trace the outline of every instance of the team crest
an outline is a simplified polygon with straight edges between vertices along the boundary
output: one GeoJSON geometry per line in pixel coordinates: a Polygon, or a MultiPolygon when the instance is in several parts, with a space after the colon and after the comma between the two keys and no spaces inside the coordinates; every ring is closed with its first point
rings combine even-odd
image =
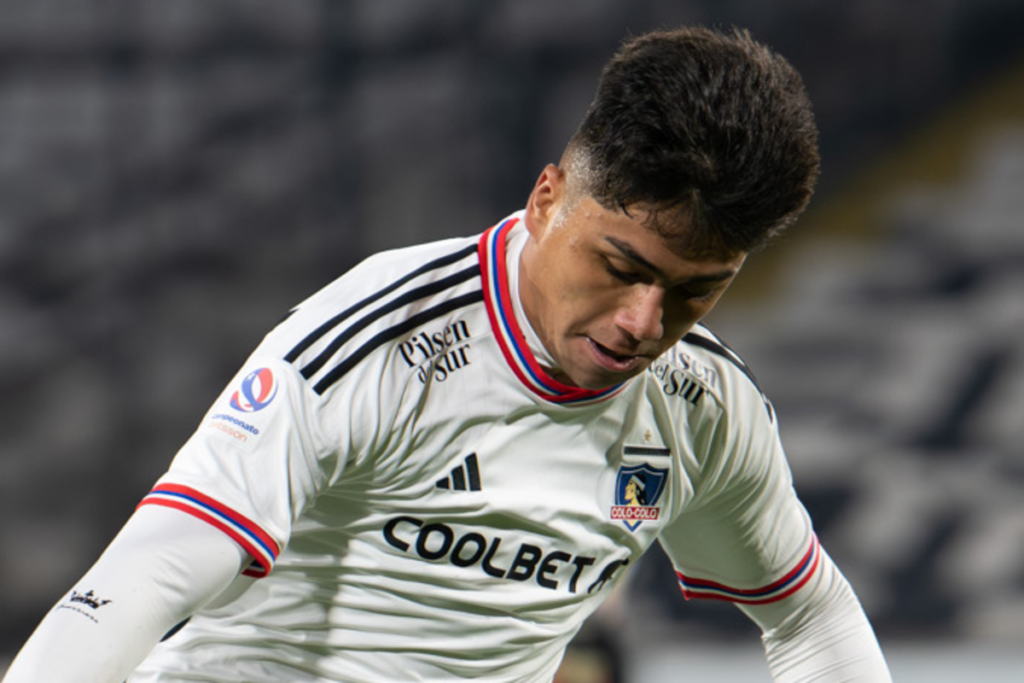
{"type": "Polygon", "coordinates": [[[616,479],[614,504],[611,510],[611,519],[621,520],[630,531],[634,531],[645,521],[658,521],[661,509],[656,505],[664,490],[668,472],[668,468],[655,468],[645,463],[634,466],[621,466],[616,479]]]}

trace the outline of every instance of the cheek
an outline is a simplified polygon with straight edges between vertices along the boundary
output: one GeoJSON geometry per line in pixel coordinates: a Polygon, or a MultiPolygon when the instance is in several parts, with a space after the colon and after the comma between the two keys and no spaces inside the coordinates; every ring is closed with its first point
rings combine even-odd
{"type": "Polygon", "coordinates": [[[582,259],[570,251],[564,255],[552,265],[560,273],[557,277],[559,288],[556,295],[559,299],[575,301],[585,306],[589,300],[607,296],[608,285],[605,273],[580,262],[582,259]]]}
{"type": "Polygon", "coordinates": [[[573,280],[560,291],[558,297],[558,305],[552,312],[555,317],[553,321],[554,326],[561,328],[572,334],[593,334],[595,330],[612,324],[617,311],[621,308],[617,303],[615,295],[596,283],[573,280]]]}
{"type": "Polygon", "coordinates": [[[689,329],[709,312],[713,307],[714,301],[697,303],[690,300],[676,305],[670,310],[666,312],[663,321],[666,337],[682,337],[689,329]]]}

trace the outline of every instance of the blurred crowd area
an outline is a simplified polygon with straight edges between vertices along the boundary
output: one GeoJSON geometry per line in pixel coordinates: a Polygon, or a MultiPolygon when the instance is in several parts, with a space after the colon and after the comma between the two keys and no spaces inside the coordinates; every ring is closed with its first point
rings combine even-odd
{"type": "MultiPolygon", "coordinates": [[[[791,59],[804,76],[822,127],[823,174],[816,204],[839,203],[851,184],[936,117],[1008,74],[1023,72],[1024,3],[1013,0],[815,2],[811,0],[276,0],[4,0],[0,10],[0,524],[1,653],[15,649],[53,601],[87,568],[160,473],[246,355],[287,310],[371,252],[433,238],[477,233],[521,206],[543,164],[555,161],[591,97],[599,69],[625,35],[683,23],[744,26],[791,59]]],[[[712,324],[751,365],[779,413],[797,482],[826,546],[854,582],[882,638],[1011,640],[1024,631],[1024,230],[1024,124],[1017,83],[1005,88],[1018,118],[998,117],[948,184],[886,187],[897,196],[868,228],[821,241],[801,225],[768,256],[784,264],[772,297],[741,295],[717,312],[712,324]]],[[[685,603],[663,558],[650,555],[589,640],[603,644],[607,634],[679,629],[689,640],[748,638],[754,628],[729,606],[685,603]]]]}

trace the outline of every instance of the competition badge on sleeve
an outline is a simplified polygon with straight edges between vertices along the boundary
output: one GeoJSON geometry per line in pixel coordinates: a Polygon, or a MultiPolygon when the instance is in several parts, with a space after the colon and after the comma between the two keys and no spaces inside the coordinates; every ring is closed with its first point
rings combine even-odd
{"type": "Polygon", "coordinates": [[[620,467],[616,478],[614,502],[611,512],[611,518],[622,522],[632,533],[645,521],[658,521],[661,509],[657,504],[664,490],[668,471],[664,468],[657,468],[645,463],[640,465],[620,467]]]}
{"type": "Polygon", "coordinates": [[[277,387],[273,373],[269,368],[260,368],[250,373],[242,380],[240,388],[234,392],[230,400],[230,406],[236,410],[246,413],[252,413],[261,410],[269,405],[276,395],[277,387]]]}
{"type": "Polygon", "coordinates": [[[203,426],[204,430],[250,449],[254,446],[267,421],[266,417],[269,413],[257,414],[272,404],[278,392],[279,382],[270,368],[264,367],[251,371],[235,382],[227,399],[228,410],[221,401],[209,415],[203,426]]]}

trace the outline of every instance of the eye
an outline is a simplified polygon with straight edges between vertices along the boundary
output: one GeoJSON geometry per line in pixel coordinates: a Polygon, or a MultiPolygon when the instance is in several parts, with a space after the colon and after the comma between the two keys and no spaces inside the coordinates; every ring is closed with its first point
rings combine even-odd
{"type": "Polygon", "coordinates": [[[605,259],[604,264],[604,268],[611,276],[620,281],[627,284],[634,284],[643,280],[643,276],[639,273],[618,269],[609,260],[605,259]]]}
{"type": "Polygon", "coordinates": [[[698,302],[704,302],[713,298],[718,291],[717,286],[706,290],[702,289],[699,290],[689,289],[685,287],[680,287],[675,290],[679,297],[684,300],[698,302]]]}

